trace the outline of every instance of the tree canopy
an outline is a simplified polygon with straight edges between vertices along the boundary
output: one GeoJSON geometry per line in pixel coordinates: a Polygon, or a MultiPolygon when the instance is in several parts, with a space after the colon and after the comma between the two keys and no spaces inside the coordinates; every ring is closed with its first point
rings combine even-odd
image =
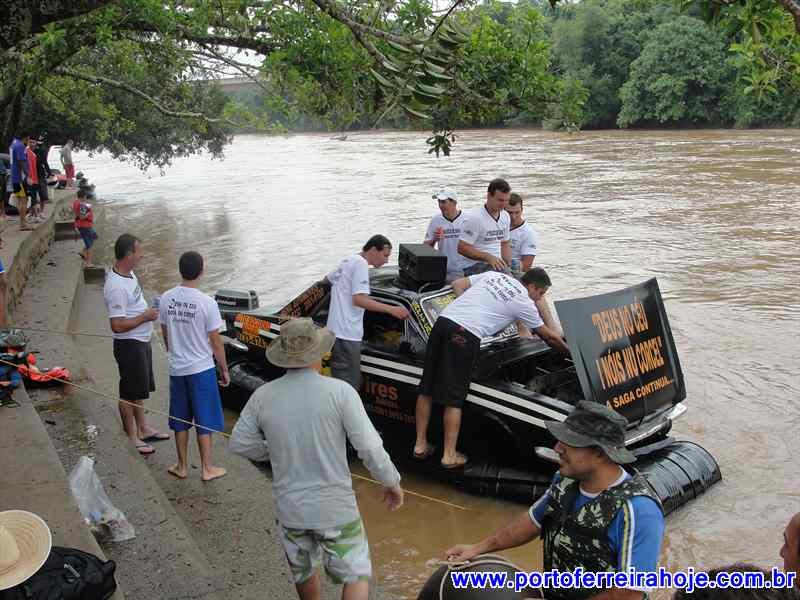
{"type": "Polygon", "coordinates": [[[584,0],[576,3],[554,0],[451,0],[444,8],[429,0],[120,0],[51,0],[39,3],[9,0],[0,27],[0,126],[7,141],[13,132],[47,133],[48,144],[59,144],[72,137],[81,148],[131,160],[141,167],[167,165],[175,157],[206,150],[219,155],[236,131],[335,130],[375,127],[431,127],[430,152],[450,154],[454,128],[533,124],[569,131],[581,128],[669,125],[729,126],[800,125],[800,0],[584,0]],[[250,78],[256,91],[224,94],[213,81],[231,73],[250,78]]]}
{"type": "MultiPolygon", "coordinates": [[[[270,79],[270,101],[283,103],[283,109],[313,113],[330,125],[347,126],[385,96],[408,115],[422,114],[421,108],[439,100],[444,90],[421,82],[431,70],[444,71],[467,34],[447,28],[447,14],[435,15],[426,2],[303,0],[296,2],[277,0],[176,0],[167,4],[156,0],[53,0],[43,4],[12,0],[4,7],[10,19],[0,24],[0,108],[4,115],[3,132],[7,140],[15,130],[46,129],[50,143],[62,143],[70,137],[80,146],[135,160],[139,165],[166,165],[172,157],[207,149],[218,154],[234,130],[250,127],[264,129],[270,124],[222,94],[212,83],[221,74],[237,72],[257,82],[270,79]],[[394,51],[446,65],[432,68],[409,63],[402,82],[394,81],[399,62],[390,57],[394,51]],[[373,88],[365,84],[371,66],[395,88],[376,98],[373,88]],[[251,63],[242,59],[240,51],[253,51],[259,59],[251,63]]],[[[463,2],[454,0],[451,11],[463,2]]]]}

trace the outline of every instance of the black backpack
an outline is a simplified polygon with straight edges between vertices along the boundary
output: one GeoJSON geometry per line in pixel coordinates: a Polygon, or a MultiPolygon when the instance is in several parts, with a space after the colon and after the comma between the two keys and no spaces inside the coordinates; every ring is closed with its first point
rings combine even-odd
{"type": "Polygon", "coordinates": [[[113,595],[117,587],[114,577],[116,566],[114,561],[104,561],[93,555],[76,549],[54,546],[43,566],[28,580],[17,586],[0,592],[0,600],[106,600],[113,595]]]}

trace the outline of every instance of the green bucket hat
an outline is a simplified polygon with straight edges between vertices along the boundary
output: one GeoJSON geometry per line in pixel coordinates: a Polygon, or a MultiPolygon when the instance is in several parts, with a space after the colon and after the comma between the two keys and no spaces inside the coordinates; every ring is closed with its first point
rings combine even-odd
{"type": "Polygon", "coordinates": [[[606,406],[597,402],[582,400],[563,422],[554,421],[545,423],[548,430],[556,440],[573,447],[588,447],[597,446],[601,448],[611,460],[618,464],[628,464],[636,461],[636,457],[625,448],[625,432],[627,420],[619,414],[606,406]]]}

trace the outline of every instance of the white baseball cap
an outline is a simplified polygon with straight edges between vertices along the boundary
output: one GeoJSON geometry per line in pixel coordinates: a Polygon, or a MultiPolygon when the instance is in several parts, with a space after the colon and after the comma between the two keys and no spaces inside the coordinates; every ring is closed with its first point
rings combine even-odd
{"type": "Polygon", "coordinates": [[[433,194],[432,198],[439,200],[446,200],[448,199],[457,202],[457,195],[451,190],[447,188],[442,188],[433,194]]]}

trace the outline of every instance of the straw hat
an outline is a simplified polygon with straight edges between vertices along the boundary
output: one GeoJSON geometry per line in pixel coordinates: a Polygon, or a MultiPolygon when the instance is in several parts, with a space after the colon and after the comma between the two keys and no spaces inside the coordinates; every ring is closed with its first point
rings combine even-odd
{"type": "Polygon", "coordinates": [[[335,341],[335,336],[328,328],[318,328],[310,318],[298,318],[289,321],[282,325],[280,336],[270,344],[266,351],[266,357],[269,362],[277,366],[287,368],[300,368],[308,366],[320,360],[326,353],[330,351],[335,341]]]}
{"type": "Polygon", "coordinates": [[[27,580],[39,570],[45,562],[50,552],[52,544],[51,533],[46,523],[38,516],[30,512],[19,510],[0,511],[0,590],[4,590],[15,586],[27,580]]]}

